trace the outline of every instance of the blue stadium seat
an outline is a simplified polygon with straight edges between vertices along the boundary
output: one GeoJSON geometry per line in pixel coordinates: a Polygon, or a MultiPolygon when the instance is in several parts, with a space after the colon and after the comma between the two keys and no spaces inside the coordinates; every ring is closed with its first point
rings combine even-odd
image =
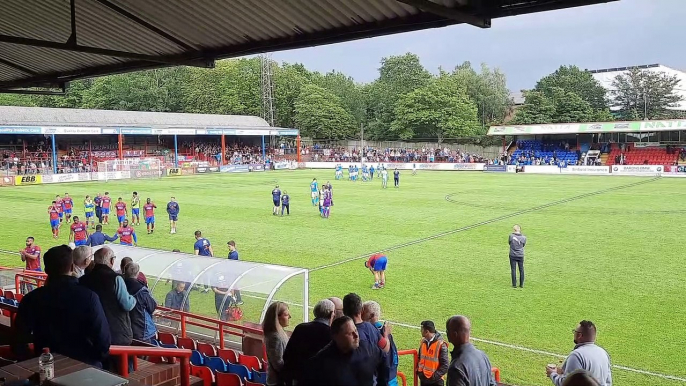
{"type": "Polygon", "coordinates": [[[196,366],[200,366],[204,365],[204,359],[202,355],[199,351],[193,349],[190,360],[191,364],[192,364],[196,366]]]}
{"type": "Polygon", "coordinates": [[[219,357],[205,357],[204,360],[204,364],[211,369],[216,372],[218,371],[223,372],[227,372],[227,365],[225,361],[221,358],[219,357]]]}
{"type": "Polygon", "coordinates": [[[267,382],[267,373],[265,372],[261,372],[252,370],[252,381],[256,383],[266,384],[267,382]]]}
{"type": "Polygon", "coordinates": [[[238,364],[233,364],[229,363],[228,366],[228,370],[226,370],[230,373],[236,374],[243,378],[248,380],[252,380],[250,372],[246,366],[238,364]]]}

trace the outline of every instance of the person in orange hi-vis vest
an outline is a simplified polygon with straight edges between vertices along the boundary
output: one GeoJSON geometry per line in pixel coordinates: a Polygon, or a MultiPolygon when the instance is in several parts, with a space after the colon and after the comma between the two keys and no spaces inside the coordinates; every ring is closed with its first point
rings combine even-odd
{"type": "Polygon", "coordinates": [[[445,374],[447,373],[450,361],[449,359],[447,343],[443,339],[440,333],[436,332],[434,321],[422,321],[421,328],[422,339],[420,343],[417,371],[421,386],[443,386],[445,374]]]}

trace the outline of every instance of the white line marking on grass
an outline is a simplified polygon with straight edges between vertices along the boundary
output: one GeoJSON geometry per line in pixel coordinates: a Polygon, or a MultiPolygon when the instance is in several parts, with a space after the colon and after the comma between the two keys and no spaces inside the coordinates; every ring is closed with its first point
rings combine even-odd
{"type": "MultiPolygon", "coordinates": [[[[543,350],[534,349],[522,346],[505,343],[476,337],[470,337],[471,340],[477,342],[506,348],[521,351],[528,352],[540,355],[554,357],[560,359],[564,359],[568,356],[543,350]]],[[[620,370],[670,380],[682,382],[686,382],[686,378],[682,378],[677,376],[653,372],[620,365],[612,365],[613,368],[620,370]]],[[[388,320],[394,327],[397,326],[419,330],[419,326],[388,320]]],[[[303,305],[295,302],[283,301],[284,303],[301,308],[303,305]]],[[[266,298],[258,296],[250,295],[243,295],[243,296],[257,299],[266,300],[266,298]]],[[[308,307],[313,310],[313,305],[308,307]]],[[[442,330],[438,332],[445,334],[442,330]]]]}
{"type": "Polygon", "coordinates": [[[540,205],[508,214],[503,215],[490,219],[456,229],[447,231],[386,248],[373,252],[349,258],[336,262],[324,265],[309,270],[311,272],[334,267],[354,261],[366,258],[375,253],[381,253],[403,248],[462,232],[485,225],[497,222],[514,217],[544,209],[554,206],[601,194],[609,192],[633,187],[652,182],[658,180],[660,177],[650,179],[600,190],[598,191],[586,193],[540,205]]]}

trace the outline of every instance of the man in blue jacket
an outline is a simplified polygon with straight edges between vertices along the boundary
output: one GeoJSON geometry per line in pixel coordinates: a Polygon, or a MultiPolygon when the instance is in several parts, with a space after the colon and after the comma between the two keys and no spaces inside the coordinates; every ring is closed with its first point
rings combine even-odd
{"type": "Polygon", "coordinates": [[[90,235],[87,240],[86,245],[93,247],[103,245],[105,244],[105,241],[113,242],[117,240],[118,234],[113,235],[115,236],[109,236],[102,232],[102,225],[98,224],[96,227],[96,231],[90,235]]]}
{"type": "Polygon", "coordinates": [[[51,352],[61,354],[96,367],[102,367],[102,362],[107,356],[111,342],[110,328],[98,295],[89,289],[78,284],[78,280],[71,275],[73,261],[71,248],[66,245],[52,247],[44,256],[44,265],[48,278],[45,285],[26,294],[19,306],[15,323],[16,329],[14,350],[20,360],[30,355],[27,344],[31,341],[31,334],[33,334],[34,356],[39,356],[43,348],[50,348],[51,352]]]}
{"type": "Polygon", "coordinates": [[[175,197],[171,197],[170,201],[167,205],[167,212],[169,216],[170,226],[170,234],[176,234],[176,224],[178,219],[178,215],[180,210],[179,206],[175,199],[175,197]]]}

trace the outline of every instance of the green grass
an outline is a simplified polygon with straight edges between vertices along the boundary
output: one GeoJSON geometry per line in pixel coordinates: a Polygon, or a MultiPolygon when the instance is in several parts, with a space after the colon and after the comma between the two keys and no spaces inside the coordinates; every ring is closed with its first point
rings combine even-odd
{"type": "MultiPolygon", "coordinates": [[[[390,251],[387,289],[371,291],[372,278],[359,259],[310,273],[310,304],[329,296],[357,292],[366,300],[378,300],[385,319],[415,326],[427,318],[442,326],[450,315],[463,314],[472,318],[473,337],[566,355],[573,347],[571,331],[581,319],[592,319],[599,328],[599,343],[609,351],[614,364],[686,378],[685,288],[686,269],[683,260],[684,182],[678,179],[659,179],[649,183],[603,192],[390,251]],[[528,239],[526,263],[526,288],[514,290],[510,286],[506,239],[514,222],[520,224],[528,239]]],[[[76,199],[108,189],[113,197],[129,197],[133,189],[161,204],[174,194],[182,207],[177,235],[168,235],[165,216],[158,214],[158,233],[151,236],[139,229],[139,246],[192,252],[193,231],[201,228],[219,255],[224,256],[226,240],[235,239],[242,260],[315,268],[563,199],[647,180],[631,177],[546,176],[457,172],[420,172],[417,176],[401,175],[402,188],[382,190],[378,179],[371,183],[333,181],[333,171],[288,171],[280,172],[180,177],[160,180],[32,186],[0,189],[0,249],[18,250],[27,235],[33,235],[44,249],[56,243],[50,238],[46,209],[53,195],[67,191],[76,199]],[[320,219],[309,200],[309,183],[315,175],[322,182],[332,178],[335,204],[330,220],[320,219]],[[291,195],[291,217],[272,217],[270,191],[276,181],[291,195]]],[[[481,342],[475,344],[487,352],[506,382],[523,385],[549,385],[543,369],[554,357],[481,342]]],[[[618,385],[670,385],[678,382],[616,369],[612,372],[618,385]]],[[[416,348],[420,339],[417,329],[396,326],[393,331],[399,348],[416,348]]],[[[191,311],[211,315],[214,311],[213,296],[193,292],[191,311]]],[[[296,300],[303,281],[288,284],[276,297],[296,300]]],[[[262,303],[251,297],[244,307],[248,319],[258,318],[262,303]]],[[[17,256],[0,255],[0,265],[19,266],[17,256]]],[[[170,286],[161,284],[154,292],[160,300],[170,286]]],[[[293,308],[294,322],[301,321],[302,310],[293,308]]],[[[407,374],[408,360],[402,358],[403,369],[407,374]]],[[[111,234],[115,228],[112,224],[105,230],[111,234]]]]}

